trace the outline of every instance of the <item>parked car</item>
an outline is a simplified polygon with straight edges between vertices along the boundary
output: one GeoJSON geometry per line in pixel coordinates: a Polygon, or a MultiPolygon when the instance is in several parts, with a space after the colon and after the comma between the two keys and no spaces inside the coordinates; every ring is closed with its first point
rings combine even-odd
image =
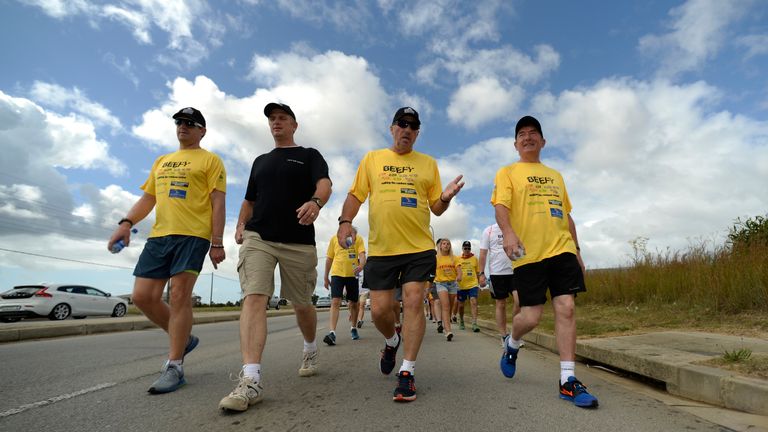
{"type": "Polygon", "coordinates": [[[330,308],[331,306],[331,299],[328,295],[323,297],[319,297],[316,302],[315,304],[316,308],[323,308],[327,307],[330,308]]]}
{"type": "Polygon", "coordinates": [[[43,284],[39,285],[21,285],[0,294],[0,322],[14,322],[24,318],[41,317],[47,317],[52,320],[64,320],[71,316],[75,318],[84,318],[90,315],[110,315],[116,317],[121,317],[126,315],[128,302],[120,297],[112,297],[111,294],[89,286],[58,284],[43,284]]]}
{"type": "Polygon", "coordinates": [[[269,300],[267,304],[267,310],[274,308],[274,309],[279,310],[281,305],[281,301],[280,297],[276,296],[272,296],[269,300]]]}

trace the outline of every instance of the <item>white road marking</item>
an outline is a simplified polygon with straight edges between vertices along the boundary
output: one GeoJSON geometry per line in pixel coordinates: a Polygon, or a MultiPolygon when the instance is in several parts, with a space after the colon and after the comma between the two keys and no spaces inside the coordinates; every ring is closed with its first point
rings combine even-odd
{"type": "Polygon", "coordinates": [[[21,413],[28,410],[41,407],[61,401],[69,399],[89,393],[114,386],[118,383],[104,383],[95,386],[67,394],[56,396],[45,400],[23,405],[17,408],[5,411],[0,413],[0,418],[2,418],[21,413]]]}

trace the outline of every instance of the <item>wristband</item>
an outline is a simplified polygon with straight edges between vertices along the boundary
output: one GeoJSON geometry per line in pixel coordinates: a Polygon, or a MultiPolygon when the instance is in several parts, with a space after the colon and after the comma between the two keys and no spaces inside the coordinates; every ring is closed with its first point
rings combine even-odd
{"type": "Polygon", "coordinates": [[[128,222],[129,223],[131,228],[134,226],[134,222],[127,218],[122,218],[118,223],[118,225],[120,225],[124,222],[128,222]]]}
{"type": "Polygon", "coordinates": [[[341,218],[341,215],[338,219],[339,223],[339,225],[346,223],[352,224],[352,221],[350,220],[346,220],[341,218]]]}
{"type": "Polygon", "coordinates": [[[222,248],[223,250],[224,246],[222,245],[211,244],[210,247],[211,248],[222,248]]]}

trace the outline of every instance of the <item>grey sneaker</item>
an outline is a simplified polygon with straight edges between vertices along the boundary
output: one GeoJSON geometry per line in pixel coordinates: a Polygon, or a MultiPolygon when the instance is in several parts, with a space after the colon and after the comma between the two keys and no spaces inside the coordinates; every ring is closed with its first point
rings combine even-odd
{"type": "Polygon", "coordinates": [[[160,376],[151,386],[148,390],[149,393],[154,394],[159,394],[173,392],[185,384],[184,376],[182,368],[172,364],[166,363],[163,368],[160,376]]]}
{"type": "Polygon", "coordinates": [[[238,384],[232,392],[221,400],[218,407],[223,410],[243,411],[247,410],[249,406],[254,405],[263,399],[263,388],[260,382],[255,382],[252,378],[243,376],[241,371],[238,384]]]}
{"type": "Polygon", "coordinates": [[[303,377],[308,377],[316,374],[318,365],[317,356],[318,358],[318,354],[317,350],[312,352],[304,352],[301,366],[299,370],[299,375],[303,377]]]}

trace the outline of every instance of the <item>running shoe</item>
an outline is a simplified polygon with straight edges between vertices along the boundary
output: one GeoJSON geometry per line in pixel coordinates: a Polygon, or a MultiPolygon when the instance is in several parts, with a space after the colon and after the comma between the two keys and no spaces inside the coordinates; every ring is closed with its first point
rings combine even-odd
{"type": "Polygon", "coordinates": [[[154,382],[148,390],[149,393],[154,394],[160,394],[172,392],[176,390],[185,384],[184,376],[182,368],[179,366],[166,362],[162,369],[160,377],[154,382]]]}
{"type": "Polygon", "coordinates": [[[193,350],[196,348],[199,343],[199,338],[191,334],[190,335],[187,344],[186,344],[182,358],[182,362],[184,360],[184,356],[188,354],[193,350]]]}
{"type": "Polygon", "coordinates": [[[477,323],[473,323],[472,326],[472,331],[476,333],[480,331],[479,327],[478,327],[477,323]]]}
{"type": "Polygon", "coordinates": [[[397,374],[398,380],[398,385],[394,391],[393,400],[397,402],[408,402],[416,400],[416,393],[415,380],[411,372],[407,371],[401,371],[397,374]]]}
{"type": "Polygon", "coordinates": [[[452,332],[450,332],[446,334],[446,339],[448,342],[452,341],[453,337],[454,336],[452,332]]]}
{"type": "Polygon", "coordinates": [[[500,367],[501,371],[505,377],[510,378],[514,377],[516,370],[516,362],[519,350],[509,347],[508,342],[509,336],[505,339],[504,344],[505,348],[500,360],[500,367]]]}
{"type": "Polygon", "coordinates": [[[460,330],[465,330],[465,324],[463,319],[459,321],[459,326],[460,330]]]}
{"type": "Polygon", "coordinates": [[[299,375],[303,377],[308,377],[316,374],[318,366],[318,351],[313,351],[311,352],[304,352],[301,366],[299,370],[299,375]]]}
{"type": "Polygon", "coordinates": [[[218,407],[223,410],[244,411],[250,406],[254,405],[263,399],[263,388],[260,382],[254,381],[252,377],[244,377],[241,370],[238,384],[232,392],[221,400],[218,407]]]}
{"type": "Polygon", "coordinates": [[[442,321],[438,321],[437,330],[438,333],[443,333],[444,328],[443,325],[442,321]]]}
{"type": "Polygon", "coordinates": [[[360,338],[358,333],[357,328],[352,328],[350,331],[352,340],[357,340],[360,338]]]}
{"type": "Polygon", "coordinates": [[[323,340],[327,345],[332,346],[336,344],[336,336],[334,332],[331,332],[326,335],[323,340]]]}
{"type": "Polygon", "coordinates": [[[385,348],[381,351],[380,362],[380,370],[383,374],[388,375],[391,373],[395,366],[396,362],[396,354],[402,340],[400,337],[398,340],[397,346],[391,347],[385,343],[385,348]]]}
{"type": "Polygon", "coordinates": [[[589,393],[586,387],[575,377],[571,375],[566,383],[559,385],[559,398],[571,401],[578,407],[589,408],[598,406],[598,402],[597,398],[589,393]]]}
{"type": "Polygon", "coordinates": [[[362,328],[364,322],[362,321],[364,320],[358,320],[356,326],[358,329],[361,328],[362,328]]]}

